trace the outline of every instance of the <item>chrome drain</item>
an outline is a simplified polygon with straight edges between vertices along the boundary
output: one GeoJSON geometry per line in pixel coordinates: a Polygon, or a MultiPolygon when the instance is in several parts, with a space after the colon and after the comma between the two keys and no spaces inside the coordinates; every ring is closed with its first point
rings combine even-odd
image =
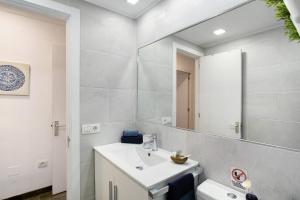
{"type": "Polygon", "coordinates": [[[232,199],[237,199],[237,196],[235,194],[231,193],[227,193],[227,196],[232,199]]]}
{"type": "Polygon", "coordinates": [[[136,169],[141,170],[143,170],[143,166],[136,166],[136,169]]]}

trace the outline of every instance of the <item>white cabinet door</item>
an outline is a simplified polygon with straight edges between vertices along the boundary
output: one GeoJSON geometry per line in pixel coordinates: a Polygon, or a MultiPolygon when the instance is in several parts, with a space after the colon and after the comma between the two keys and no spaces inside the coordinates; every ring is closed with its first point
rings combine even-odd
{"type": "Polygon", "coordinates": [[[242,108],[242,57],[241,50],[233,50],[235,51],[226,52],[200,58],[199,83],[200,83],[199,90],[199,105],[200,117],[198,126],[199,126],[200,131],[208,133],[236,138],[241,138],[240,128],[242,108]]]}
{"type": "Polygon", "coordinates": [[[95,156],[95,179],[96,181],[95,186],[96,200],[113,200],[113,190],[114,174],[115,170],[114,166],[107,161],[101,156],[96,153],[95,156]]]}
{"type": "Polygon", "coordinates": [[[95,153],[95,184],[96,200],[148,200],[148,190],[143,187],[128,176],[118,169],[112,164],[100,155],[97,153],[95,153]]]}
{"type": "Polygon", "coordinates": [[[148,190],[143,187],[128,176],[119,170],[116,170],[115,177],[115,181],[114,188],[115,190],[114,195],[117,195],[115,199],[116,200],[148,200],[148,190]]]}

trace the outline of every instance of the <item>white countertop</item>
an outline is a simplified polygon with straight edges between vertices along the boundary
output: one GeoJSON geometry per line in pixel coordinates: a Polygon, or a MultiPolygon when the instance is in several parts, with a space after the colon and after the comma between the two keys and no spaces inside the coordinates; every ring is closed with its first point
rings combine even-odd
{"type": "Polygon", "coordinates": [[[176,164],[170,159],[171,153],[165,150],[161,149],[157,151],[148,151],[151,153],[159,156],[165,159],[162,163],[152,166],[148,167],[142,171],[138,170],[129,162],[130,158],[129,159],[130,155],[126,157],[124,156],[126,152],[130,152],[134,151],[138,147],[142,148],[142,145],[129,144],[117,143],[112,144],[94,147],[95,152],[98,153],[108,160],[125,173],[139,183],[144,187],[150,189],[155,185],[163,182],[178,175],[188,171],[198,166],[198,162],[189,159],[185,164],[181,165],[176,164]]]}

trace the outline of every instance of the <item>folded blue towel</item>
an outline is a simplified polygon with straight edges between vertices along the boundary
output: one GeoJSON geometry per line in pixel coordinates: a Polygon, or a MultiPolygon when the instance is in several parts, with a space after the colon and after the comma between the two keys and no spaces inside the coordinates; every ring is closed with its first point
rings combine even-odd
{"type": "Polygon", "coordinates": [[[136,144],[142,144],[143,142],[143,136],[144,135],[140,134],[136,136],[122,136],[121,139],[121,143],[125,143],[136,144]]]}
{"type": "Polygon", "coordinates": [[[187,174],[168,184],[169,186],[169,191],[167,195],[167,200],[195,200],[194,181],[194,176],[191,174],[187,174]]]}
{"type": "Polygon", "coordinates": [[[138,136],[139,135],[139,131],[137,130],[124,130],[123,132],[123,136],[138,136]]]}

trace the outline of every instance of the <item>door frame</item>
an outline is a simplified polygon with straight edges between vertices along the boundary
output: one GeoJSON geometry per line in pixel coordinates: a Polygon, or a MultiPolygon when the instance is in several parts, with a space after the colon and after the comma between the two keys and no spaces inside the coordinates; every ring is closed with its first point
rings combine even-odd
{"type": "Polygon", "coordinates": [[[66,128],[69,145],[67,152],[67,200],[80,200],[80,10],[76,8],[72,7],[50,0],[0,0],[0,2],[23,9],[32,11],[66,21],[66,100],[67,98],[66,107],[66,128]]]}
{"type": "MultiPolygon", "coordinates": [[[[196,92],[198,88],[197,85],[198,81],[197,74],[199,70],[197,66],[199,66],[200,57],[204,56],[204,53],[192,48],[182,44],[176,43],[178,42],[173,42],[173,58],[172,73],[173,77],[172,84],[172,126],[176,128],[176,116],[177,96],[177,87],[176,89],[177,81],[177,54],[178,52],[183,53],[194,58],[195,58],[196,62],[195,67],[195,83],[196,87],[194,88],[196,92]]],[[[195,92],[195,102],[197,102],[198,98],[197,92],[196,94],[195,92]]],[[[197,114],[198,109],[195,105],[195,116],[197,114]]],[[[197,123],[195,123],[195,129],[197,129],[197,123]]],[[[195,119],[197,119],[196,116],[195,117],[195,119]]]]}

